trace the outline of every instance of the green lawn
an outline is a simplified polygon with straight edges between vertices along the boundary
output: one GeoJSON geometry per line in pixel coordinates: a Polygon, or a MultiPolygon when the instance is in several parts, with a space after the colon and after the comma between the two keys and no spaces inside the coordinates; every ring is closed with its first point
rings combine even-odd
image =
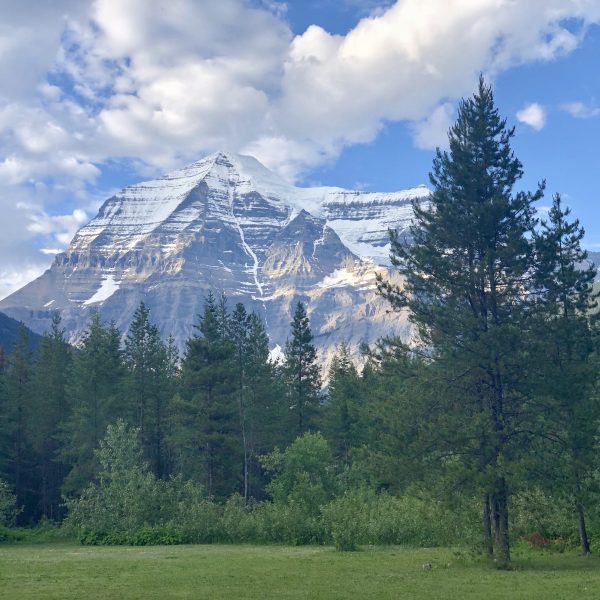
{"type": "Polygon", "coordinates": [[[394,547],[371,548],[352,553],[340,553],[328,547],[231,546],[111,547],[84,547],[73,544],[57,543],[53,544],[17,544],[0,546],[0,599],[132,598],[256,599],[344,598],[363,599],[465,599],[490,600],[504,598],[533,600],[600,599],[600,560],[568,554],[530,554],[517,557],[514,570],[505,573],[468,559],[458,559],[452,551],[444,549],[410,549],[394,547]],[[423,570],[423,563],[432,562],[433,569],[423,570]]]}

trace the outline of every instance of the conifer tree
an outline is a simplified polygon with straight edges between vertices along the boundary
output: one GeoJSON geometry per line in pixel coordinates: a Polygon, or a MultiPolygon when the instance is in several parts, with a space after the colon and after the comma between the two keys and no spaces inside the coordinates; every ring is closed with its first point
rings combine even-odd
{"type": "Polygon", "coordinates": [[[40,507],[42,515],[53,520],[62,518],[62,506],[60,489],[68,468],[60,457],[60,429],[67,422],[69,408],[67,400],[67,374],[70,368],[71,360],[70,348],[64,337],[60,316],[57,311],[52,318],[51,330],[42,337],[37,353],[33,375],[32,394],[34,405],[31,416],[31,435],[37,461],[40,496],[40,507]]]}
{"type": "MultiPolygon", "coordinates": [[[[590,483],[594,477],[597,464],[597,434],[600,421],[600,404],[593,389],[596,381],[598,364],[595,358],[595,343],[590,320],[598,295],[592,288],[597,269],[592,265],[584,266],[588,254],[581,247],[584,231],[577,220],[568,222],[570,210],[562,205],[561,196],[556,194],[547,221],[542,221],[541,232],[535,237],[538,256],[538,281],[543,311],[536,334],[540,364],[537,370],[541,376],[536,383],[538,394],[542,399],[544,439],[551,439],[560,449],[561,461],[548,461],[546,466],[559,467],[559,475],[551,478],[555,493],[558,482],[571,499],[577,519],[581,549],[584,554],[590,553],[585,516],[585,505],[589,498],[590,483]]],[[[543,471],[548,476],[548,468],[543,471]]]]}
{"type": "Polygon", "coordinates": [[[129,402],[134,402],[132,423],[139,429],[141,442],[145,457],[148,461],[153,472],[159,478],[165,475],[166,450],[165,445],[166,432],[167,404],[170,398],[169,372],[170,368],[167,348],[160,338],[158,328],[149,321],[150,311],[142,301],[135,313],[127,334],[124,351],[124,360],[127,371],[126,390],[129,402]]]}
{"type": "Polygon", "coordinates": [[[291,423],[289,432],[292,436],[290,441],[307,431],[314,428],[319,407],[321,382],[316,350],[312,342],[313,338],[305,306],[299,301],[296,307],[291,325],[291,338],[286,342],[285,353],[285,360],[283,368],[287,389],[291,419],[291,423]]]}
{"type": "Polygon", "coordinates": [[[241,470],[241,464],[236,399],[236,378],[234,374],[234,347],[230,338],[225,334],[229,327],[223,320],[222,308],[215,301],[210,293],[205,303],[204,311],[197,326],[198,334],[187,340],[187,347],[181,370],[181,393],[173,405],[173,426],[172,443],[176,451],[184,475],[194,478],[204,485],[209,496],[224,497],[232,493],[238,486],[241,470]]]}
{"type": "Polygon", "coordinates": [[[530,287],[534,258],[530,241],[535,222],[533,203],[542,196],[542,185],[536,193],[512,192],[514,185],[522,177],[522,165],[513,153],[510,143],[515,131],[508,128],[495,107],[492,89],[480,78],[478,91],[472,97],[461,102],[456,123],[449,130],[449,152],[438,150],[430,177],[433,190],[429,206],[414,205],[415,221],[411,229],[412,243],[404,245],[397,234],[392,234],[392,262],[407,279],[404,290],[391,283],[380,282],[380,290],[395,308],[408,308],[423,345],[428,348],[441,376],[461,393],[451,395],[436,408],[444,415],[439,426],[452,427],[454,435],[446,435],[447,448],[465,468],[463,478],[477,485],[482,495],[482,524],[484,544],[491,554],[492,538],[490,523],[494,525],[496,552],[501,563],[510,561],[508,507],[510,465],[518,454],[517,418],[521,415],[524,400],[521,377],[531,304],[524,291],[530,287]]]}
{"type": "Polygon", "coordinates": [[[63,485],[63,492],[72,494],[81,491],[93,478],[98,469],[95,451],[106,430],[109,423],[120,417],[126,417],[128,411],[123,399],[123,385],[124,371],[120,347],[120,332],[113,323],[104,326],[98,313],[94,313],[91,318],[80,349],[74,354],[72,367],[69,373],[68,395],[70,408],[69,417],[61,433],[63,445],[63,457],[72,467],[63,485]]]}
{"type": "Polygon", "coordinates": [[[237,395],[239,415],[239,424],[243,454],[243,496],[246,503],[253,494],[253,487],[261,481],[261,472],[258,457],[271,451],[281,436],[282,424],[280,399],[282,395],[280,387],[277,383],[274,365],[269,360],[268,337],[261,318],[254,313],[248,315],[243,305],[239,302],[232,313],[230,329],[235,350],[235,372],[237,380],[237,395]]]}
{"type": "Polygon", "coordinates": [[[31,401],[31,378],[29,342],[26,328],[20,322],[16,342],[13,346],[4,380],[4,404],[2,418],[8,453],[5,457],[4,472],[6,478],[13,488],[17,499],[17,505],[25,508],[18,518],[18,524],[27,523],[33,517],[37,499],[34,493],[34,466],[30,435],[30,422],[32,410],[31,401]]]}
{"type": "Polygon", "coordinates": [[[332,361],[329,371],[329,389],[323,417],[323,431],[336,458],[346,466],[350,465],[350,458],[351,450],[358,447],[365,440],[364,435],[366,429],[364,421],[363,406],[363,398],[359,374],[350,356],[347,344],[342,343],[338,349],[332,361]]]}
{"type": "Polygon", "coordinates": [[[248,412],[248,385],[249,373],[246,354],[249,329],[249,318],[242,303],[237,303],[231,317],[230,330],[235,354],[234,354],[236,382],[236,392],[239,420],[239,427],[243,457],[243,491],[244,502],[248,503],[249,491],[249,474],[250,452],[248,412]]]}

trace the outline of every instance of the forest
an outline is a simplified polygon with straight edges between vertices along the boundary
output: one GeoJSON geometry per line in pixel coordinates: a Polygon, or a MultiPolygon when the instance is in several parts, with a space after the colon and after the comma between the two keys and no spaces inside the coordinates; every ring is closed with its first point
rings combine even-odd
{"type": "Polygon", "coordinates": [[[10,540],[11,528],[53,524],[72,532],[85,544],[171,544],[191,542],[236,542],[331,543],[345,551],[362,544],[398,543],[431,546],[468,546],[506,566],[511,560],[511,544],[522,538],[539,547],[579,546],[588,555],[600,541],[598,433],[600,421],[595,271],[582,247],[584,231],[556,193],[548,210],[539,211],[545,183],[532,193],[517,189],[524,170],[510,147],[514,131],[499,114],[490,88],[481,78],[478,91],[460,104],[457,121],[449,131],[449,150],[437,152],[430,177],[433,192],[429,206],[417,206],[409,240],[391,232],[393,268],[404,278],[401,288],[381,275],[377,288],[393,310],[409,312],[414,332],[411,340],[385,339],[364,351],[359,369],[346,345],[340,345],[327,373],[322,372],[304,303],[296,305],[283,361],[269,359],[269,340],[262,318],[222,296],[209,294],[182,357],[171,339],[162,339],[147,307],[141,303],[126,333],[94,314],[78,348],[67,344],[58,314],[33,354],[23,327],[18,343],[0,363],[0,534],[10,540]]]}

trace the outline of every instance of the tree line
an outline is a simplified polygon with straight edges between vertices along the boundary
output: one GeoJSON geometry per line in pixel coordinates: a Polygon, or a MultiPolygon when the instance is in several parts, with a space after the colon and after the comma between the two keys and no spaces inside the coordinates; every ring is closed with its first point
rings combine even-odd
{"type": "Polygon", "coordinates": [[[17,522],[30,525],[43,517],[59,521],[65,516],[63,497],[79,495],[91,481],[97,481],[99,466],[97,451],[109,425],[120,418],[138,429],[143,458],[156,478],[165,479],[177,475],[200,482],[209,497],[224,498],[237,491],[246,500],[265,497],[265,478],[257,457],[289,444],[304,432],[316,428],[321,398],[321,378],[305,306],[298,302],[283,363],[270,361],[268,337],[262,320],[239,303],[230,311],[225,296],[217,299],[210,293],[181,360],[172,338],[163,342],[147,308],[142,301],[125,336],[111,323],[103,323],[99,314],[93,314],[77,350],[67,343],[58,314],[54,315],[51,330],[45,334],[35,355],[30,354],[25,327],[0,373],[0,474],[14,490],[21,511],[17,522]]]}

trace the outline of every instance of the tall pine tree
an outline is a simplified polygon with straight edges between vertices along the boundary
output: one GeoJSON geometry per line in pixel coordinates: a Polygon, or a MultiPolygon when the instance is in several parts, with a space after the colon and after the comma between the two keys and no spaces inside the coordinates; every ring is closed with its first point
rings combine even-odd
{"type": "Polygon", "coordinates": [[[94,313],[91,318],[80,349],[73,357],[73,363],[69,375],[68,394],[70,409],[69,418],[62,428],[61,437],[63,445],[62,453],[64,460],[71,464],[71,469],[63,485],[63,492],[70,494],[80,492],[93,478],[98,471],[98,464],[95,450],[105,433],[107,425],[117,418],[126,417],[128,411],[123,396],[124,371],[120,346],[120,333],[114,324],[103,324],[98,313],[94,313]]]}
{"type": "Polygon", "coordinates": [[[63,516],[61,496],[61,486],[67,472],[67,468],[60,456],[60,428],[68,421],[69,407],[67,399],[67,376],[71,362],[71,352],[61,327],[61,319],[58,312],[53,315],[51,330],[43,336],[37,353],[33,375],[32,394],[34,405],[31,416],[32,442],[39,471],[38,477],[41,514],[52,520],[60,520],[63,516]]]}
{"type": "Polygon", "coordinates": [[[332,361],[329,371],[329,384],[327,402],[324,408],[323,431],[336,458],[343,464],[349,467],[352,449],[359,447],[365,440],[366,424],[364,420],[364,403],[360,377],[350,355],[348,346],[343,342],[338,349],[332,361]]]}
{"type": "Polygon", "coordinates": [[[187,340],[187,347],[181,370],[181,392],[173,404],[173,431],[171,440],[185,476],[194,478],[204,485],[209,496],[225,497],[238,489],[242,461],[239,440],[238,407],[236,401],[236,383],[234,355],[235,349],[229,334],[229,324],[225,318],[224,303],[217,304],[210,293],[197,326],[199,334],[187,340]]]}
{"type": "Polygon", "coordinates": [[[446,424],[456,428],[454,455],[465,467],[464,478],[477,483],[482,495],[484,544],[492,552],[492,534],[490,523],[494,525],[496,551],[501,562],[510,561],[508,505],[510,489],[510,465],[518,454],[517,417],[522,414],[523,395],[520,381],[530,306],[524,291],[532,285],[530,279],[534,259],[530,239],[535,224],[533,203],[542,196],[542,187],[535,193],[513,193],[513,187],[522,175],[522,165],[512,152],[510,141],[514,134],[497,112],[491,88],[480,78],[478,91],[460,104],[457,121],[449,130],[449,151],[438,151],[430,178],[433,189],[429,206],[414,205],[415,220],[411,230],[412,242],[405,246],[396,234],[392,234],[392,262],[406,278],[406,288],[382,282],[379,289],[395,308],[408,308],[423,345],[429,348],[433,359],[448,382],[461,390],[459,397],[448,401],[442,410],[454,418],[446,424]]]}
{"type": "Polygon", "coordinates": [[[125,341],[124,360],[127,371],[126,390],[128,401],[133,403],[131,421],[139,430],[144,456],[149,462],[151,469],[157,477],[163,477],[167,471],[166,445],[167,425],[167,407],[170,397],[169,372],[171,368],[167,348],[160,338],[158,328],[149,321],[150,311],[142,301],[135,313],[125,341]]]}
{"type": "Polygon", "coordinates": [[[544,467],[543,472],[552,482],[554,493],[561,489],[570,497],[577,520],[581,549],[584,554],[590,554],[585,515],[585,505],[590,502],[590,485],[596,474],[597,434],[600,423],[600,404],[594,389],[597,378],[596,344],[590,320],[598,295],[592,288],[597,269],[592,265],[584,267],[588,254],[580,247],[584,232],[577,220],[569,222],[570,209],[563,207],[560,195],[555,195],[546,221],[542,221],[541,231],[536,237],[538,256],[538,281],[543,311],[537,332],[539,365],[536,371],[542,376],[536,381],[537,391],[542,403],[543,421],[542,440],[551,439],[560,450],[561,461],[547,461],[545,467],[551,466],[555,476],[549,477],[548,469],[544,467]]]}
{"type": "Polygon", "coordinates": [[[283,370],[287,388],[291,420],[289,431],[292,437],[288,441],[290,442],[308,430],[314,429],[319,409],[321,380],[316,350],[313,344],[313,337],[305,307],[302,302],[298,302],[296,307],[291,325],[291,338],[286,343],[283,370]]]}
{"type": "Polygon", "coordinates": [[[25,524],[37,517],[36,511],[37,501],[35,480],[34,457],[31,445],[31,416],[33,409],[31,399],[31,358],[27,331],[22,322],[19,326],[16,342],[9,357],[4,383],[4,404],[2,418],[4,429],[3,434],[8,446],[5,458],[4,470],[6,478],[13,488],[17,499],[17,505],[25,508],[18,516],[18,524],[25,524]]]}

